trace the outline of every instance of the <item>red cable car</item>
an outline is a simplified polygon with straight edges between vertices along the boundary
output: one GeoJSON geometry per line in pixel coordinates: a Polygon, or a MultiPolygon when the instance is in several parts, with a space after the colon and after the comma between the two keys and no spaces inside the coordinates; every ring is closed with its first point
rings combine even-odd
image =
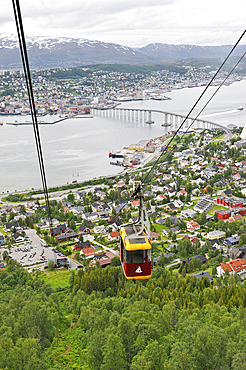
{"type": "Polygon", "coordinates": [[[150,229],[148,217],[147,212],[145,206],[143,202],[143,197],[140,192],[140,202],[139,217],[136,223],[131,224],[123,225],[120,230],[120,258],[123,270],[126,278],[129,279],[149,279],[151,276],[151,250],[150,233],[150,229]],[[142,222],[138,225],[139,220],[142,222]]]}

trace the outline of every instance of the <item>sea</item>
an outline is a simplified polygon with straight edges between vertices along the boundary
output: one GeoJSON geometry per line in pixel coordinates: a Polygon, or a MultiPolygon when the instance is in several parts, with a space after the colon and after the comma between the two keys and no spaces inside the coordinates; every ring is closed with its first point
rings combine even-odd
{"type": "MultiPolygon", "coordinates": [[[[142,140],[154,138],[167,133],[171,128],[161,127],[164,117],[160,114],[155,113],[150,117],[154,120],[154,124],[149,125],[143,122],[134,122],[126,120],[95,115],[91,118],[71,118],[55,124],[45,125],[39,125],[45,169],[48,187],[66,184],[75,181],[80,182],[103,176],[109,176],[121,172],[123,168],[110,165],[110,160],[108,155],[110,150],[118,151],[131,144],[135,144],[142,140]]],[[[1,116],[0,121],[4,123],[0,128],[0,193],[21,191],[41,188],[41,180],[32,125],[14,126],[6,123],[17,120],[23,122],[32,120],[27,116],[1,116]]],[[[240,80],[220,89],[199,117],[226,126],[230,124],[244,127],[246,120],[246,80],[240,80]],[[237,110],[238,106],[243,106],[244,110],[237,110]]],[[[172,100],[142,100],[125,102],[120,105],[124,108],[137,108],[157,110],[184,115],[188,114],[206,87],[195,87],[175,90],[165,93],[172,100]]],[[[191,114],[193,118],[199,113],[218,87],[210,87],[191,114]]],[[[60,117],[52,115],[47,115],[41,119],[52,123],[60,117]]]]}

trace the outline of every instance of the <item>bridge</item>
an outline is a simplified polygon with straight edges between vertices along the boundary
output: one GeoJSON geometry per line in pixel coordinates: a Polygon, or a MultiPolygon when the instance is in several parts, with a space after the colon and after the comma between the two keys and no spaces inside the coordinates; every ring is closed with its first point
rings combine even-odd
{"type": "Polygon", "coordinates": [[[225,131],[226,135],[226,141],[231,139],[232,135],[229,129],[217,123],[202,119],[189,117],[186,119],[186,116],[174,113],[167,112],[160,110],[153,110],[138,108],[124,108],[114,107],[116,108],[103,109],[99,109],[91,108],[91,113],[94,115],[115,118],[113,119],[117,119],[134,122],[143,122],[147,124],[153,124],[154,122],[152,119],[152,113],[157,113],[163,115],[163,121],[162,126],[169,127],[173,130],[177,129],[183,121],[182,131],[186,130],[191,126],[202,129],[213,129],[217,128],[225,131]],[[184,122],[185,119],[187,120],[184,122]]]}

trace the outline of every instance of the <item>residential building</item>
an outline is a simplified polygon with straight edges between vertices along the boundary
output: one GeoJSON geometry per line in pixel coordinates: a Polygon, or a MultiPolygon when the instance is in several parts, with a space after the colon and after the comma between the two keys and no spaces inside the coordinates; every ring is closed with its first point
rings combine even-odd
{"type": "Polygon", "coordinates": [[[232,260],[225,263],[220,263],[218,267],[217,268],[217,276],[219,277],[223,276],[227,268],[229,270],[229,274],[233,276],[236,272],[239,276],[244,277],[246,273],[246,261],[244,258],[240,259],[237,258],[237,259],[232,260]]]}
{"type": "Polygon", "coordinates": [[[201,272],[192,274],[190,274],[190,276],[196,277],[200,279],[204,278],[208,278],[208,279],[211,284],[213,283],[213,279],[211,275],[206,271],[201,272]]]}
{"type": "Polygon", "coordinates": [[[239,242],[239,236],[235,235],[237,236],[233,236],[231,237],[225,238],[223,243],[226,245],[233,246],[237,245],[239,242]]]}
{"type": "Polygon", "coordinates": [[[201,213],[205,212],[206,213],[213,207],[213,203],[211,199],[209,198],[203,198],[205,199],[201,199],[193,208],[194,211],[197,211],[201,213]]]}
{"type": "Polygon", "coordinates": [[[224,238],[225,236],[225,232],[223,231],[217,230],[213,230],[215,231],[212,231],[207,234],[207,238],[211,240],[224,238]]]}
{"type": "Polygon", "coordinates": [[[191,209],[187,209],[185,210],[181,210],[181,217],[184,218],[193,218],[196,214],[196,212],[191,209]]]}
{"type": "Polygon", "coordinates": [[[187,230],[191,232],[196,231],[200,229],[200,225],[196,222],[194,221],[190,221],[188,222],[187,223],[187,230]]]}
{"type": "Polygon", "coordinates": [[[114,231],[114,232],[109,233],[108,237],[108,241],[115,241],[119,240],[120,235],[118,231],[114,231]]]}

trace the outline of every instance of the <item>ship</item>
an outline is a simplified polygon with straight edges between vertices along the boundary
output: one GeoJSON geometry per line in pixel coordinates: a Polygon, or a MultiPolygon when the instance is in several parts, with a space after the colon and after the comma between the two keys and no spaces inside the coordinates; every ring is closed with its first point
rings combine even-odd
{"type": "Polygon", "coordinates": [[[124,158],[124,155],[120,152],[116,152],[116,153],[112,151],[109,152],[109,157],[112,158],[124,158]]]}

